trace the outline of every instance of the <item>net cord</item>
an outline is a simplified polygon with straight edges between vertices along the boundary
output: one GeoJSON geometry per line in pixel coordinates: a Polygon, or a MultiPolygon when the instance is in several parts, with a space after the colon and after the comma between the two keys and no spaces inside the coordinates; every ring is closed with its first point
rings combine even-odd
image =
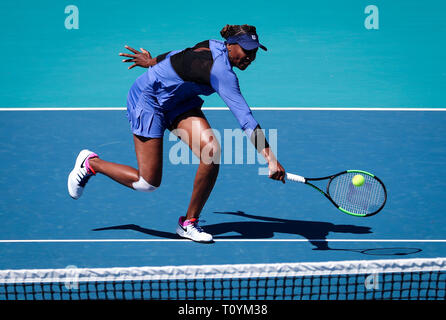
{"type": "Polygon", "coordinates": [[[327,262],[293,263],[259,264],[206,265],[200,266],[187,265],[183,266],[143,267],[111,268],[47,269],[13,270],[0,270],[0,284],[31,283],[62,283],[85,282],[128,281],[163,280],[205,279],[254,278],[262,278],[321,276],[326,275],[390,273],[446,271],[446,258],[434,258],[430,259],[370,260],[327,262]]]}

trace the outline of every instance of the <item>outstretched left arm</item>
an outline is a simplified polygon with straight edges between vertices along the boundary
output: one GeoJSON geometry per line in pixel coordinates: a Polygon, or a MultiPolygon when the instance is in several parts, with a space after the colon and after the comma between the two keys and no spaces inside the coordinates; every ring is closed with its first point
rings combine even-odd
{"type": "Polygon", "coordinates": [[[135,54],[131,54],[121,53],[118,55],[122,56],[127,57],[132,59],[125,59],[121,61],[126,62],[133,62],[134,64],[127,68],[131,69],[137,66],[145,68],[149,68],[157,63],[157,59],[156,58],[152,58],[151,54],[146,50],[142,48],[140,48],[141,52],[130,47],[126,45],[125,48],[134,53],[135,54]]]}

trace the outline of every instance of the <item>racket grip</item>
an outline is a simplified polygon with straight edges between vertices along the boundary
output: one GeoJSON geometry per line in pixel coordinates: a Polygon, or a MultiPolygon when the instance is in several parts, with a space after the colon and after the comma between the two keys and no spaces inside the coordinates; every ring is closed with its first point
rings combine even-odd
{"type": "Polygon", "coordinates": [[[307,180],[303,177],[295,174],[287,173],[286,174],[286,179],[292,181],[296,182],[305,183],[306,181],[307,180]]]}

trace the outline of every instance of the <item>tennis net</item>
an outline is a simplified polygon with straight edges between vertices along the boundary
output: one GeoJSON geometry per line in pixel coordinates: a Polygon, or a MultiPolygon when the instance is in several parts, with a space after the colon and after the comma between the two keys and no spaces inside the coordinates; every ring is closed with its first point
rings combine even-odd
{"type": "Polygon", "coordinates": [[[112,299],[225,300],[313,300],[416,299],[445,299],[446,267],[446,258],[425,259],[378,260],[307,263],[251,264],[188,266],[145,267],[125,268],[101,268],[84,269],[71,266],[63,269],[6,270],[0,271],[0,300],[63,300],[112,299]]]}

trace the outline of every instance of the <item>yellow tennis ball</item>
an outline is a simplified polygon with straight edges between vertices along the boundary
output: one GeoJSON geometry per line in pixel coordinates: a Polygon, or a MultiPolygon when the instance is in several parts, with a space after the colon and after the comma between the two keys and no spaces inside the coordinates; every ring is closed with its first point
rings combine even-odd
{"type": "Polygon", "coordinates": [[[365,180],[363,176],[359,174],[358,174],[354,176],[352,180],[353,186],[354,184],[357,188],[358,187],[362,186],[365,182],[365,180]]]}

